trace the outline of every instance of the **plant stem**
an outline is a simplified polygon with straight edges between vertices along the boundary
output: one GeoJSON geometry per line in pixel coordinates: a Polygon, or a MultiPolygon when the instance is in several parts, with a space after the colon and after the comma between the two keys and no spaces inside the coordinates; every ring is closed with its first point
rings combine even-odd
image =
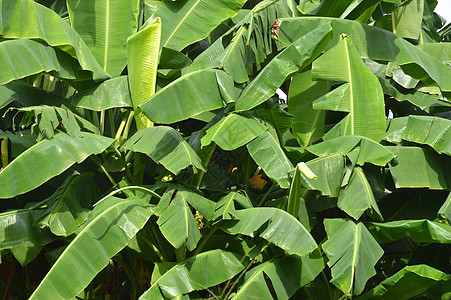
{"type": "Polygon", "coordinates": [[[194,254],[195,255],[196,255],[201,252],[207,242],[211,237],[217,230],[217,228],[213,228],[215,229],[210,230],[206,237],[203,240],[199,246],[196,250],[194,254]]]}
{"type": "Polygon", "coordinates": [[[323,279],[325,287],[326,287],[326,292],[328,296],[328,299],[332,300],[333,298],[331,289],[329,283],[329,281],[325,273],[324,274],[324,270],[322,270],[321,273],[321,278],[323,279]]]}
{"type": "Polygon", "coordinates": [[[112,109],[109,109],[108,112],[108,116],[110,121],[110,125],[111,137],[115,137],[116,133],[114,123],[114,117],[112,109]]]}
{"type": "MultiPolygon", "coordinates": [[[[204,153],[203,157],[201,157],[205,166],[206,168],[216,148],[216,144],[214,144],[212,143],[208,150],[204,153]]],[[[194,174],[192,179],[191,184],[197,189],[199,189],[203,177],[205,173],[204,171],[199,170],[197,174],[194,174]]]]}
{"type": "Polygon", "coordinates": [[[127,176],[133,183],[133,177],[129,168],[121,152],[116,148],[114,148],[115,152],[117,153],[122,164],[123,164],[126,171],[127,176]]]}
{"type": "Polygon", "coordinates": [[[128,137],[129,131],[131,127],[132,122],[134,114],[134,113],[132,110],[129,114],[125,127],[120,144],[122,145],[128,137]]]}
{"type": "Polygon", "coordinates": [[[313,298],[307,288],[304,286],[303,289],[306,294],[308,298],[308,299],[313,300],[313,298]]]}
{"type": "Polygon", "coordinates": [[[1,157],[2,169],[6,168],[6,167],[8,164],[8,137],[6,137],[2,140],[1,145],[1,157]]]}
{"type": "Polygon", "coordinates": [[[266,200],[269,196],[270,194],[276,186],[277,185],[273,183],[272,185],[265,194],[261,200],[258,204],[257,207],[259,207],[263,205],[266,200]]]}
{"type": "Polygon", "coordinates": [[[99,163],[95,160],[91,158],[91,159],[104,173],[113,185],[114,186],[118,185],[117,184],[113,178],[110,174],[101,163],[99,163]]]}
{"type": "Polygon", "coordinates": [[[105,115],[105,110],[102,110],[100,113],[100,135],[104,135],[105,115]]]}

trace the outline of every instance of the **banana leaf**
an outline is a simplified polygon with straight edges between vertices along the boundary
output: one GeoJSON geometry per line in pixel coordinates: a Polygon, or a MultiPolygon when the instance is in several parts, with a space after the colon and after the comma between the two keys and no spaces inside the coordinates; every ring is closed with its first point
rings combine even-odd
{"type": "Polygon", "coordinates": [[[173,299],[182,294],[187,294],[196,290],[202,290],[219,284],[233,277],[244,269],[247,262],[238,255],[234,253],[218,249],[198,254],[190,258],[179,263],[157,263],[152,276],[151,287],[140,296],[140,300],[150,299],[155,300],[173,299]]]}
{"type": "Polygon", "coordinates": [[[403,238],[409,236],[414,242],[421,243],[432,243],[451,244],[451,226],[428,220],[404,220],[400,221],[395,221],[384,223],[376,223],[374,222],[368,223],[368,228],[376,240],[381,243],[389,243],[403,238]]]}
{"type": "Polygon", "coordinates": [[[158,208],[164,206],[164,211],[160,214],[157,222],[164,237],[176,248],[181,248],[184,244],[191,251],[196,248],[197,244],[201,237],[199,229],[190,207],[192,206],[209,221],[213,216],[215,207],[215,203],[187,189],[180,189],[182,190],[173,191],[176,193],[174,198],[173,193],[165,193],[172,196],[165,198],[170,200],[170,203],[163,203],[162,205],[163,199],[159,203],[158,208]]]}
{"type": "Polygon", "coordinates": [[[383,89],[384,93],[395,98],[398,102],[407,101],[427,112],[429,112],[434,109],[438,109],[442,107],[447,108],[451,107],[451,104],[441,100],[439,96],[421,92],[417,89],[409,90],[404,88],[386,77],[386,73],[387,65],[383,64],[367,59],[365,59],[365,64],[370,70],[378,79],[383,89]]]}
{"type": "Polygon", "coordinates": [[[280,146],[278,141],[276,141],[272,135],[266,131],[258,137],[251,141],[247,146],[249,153],[254,160],[263,170],[267,175],[270,178],[277,182],[281,188],[289,188],[288,174],[294,167],[288,159],[280,146]]]}
{"type": "Polygon", "coordinates": [[[90,214],[86,223],[80,230],[77,235],[58,258],[29,299],[47,299],[52,298],[69,299],[73,298],[80,293],[103,268],[107,266],[111,258],[126,246],[128,242],[144,225],[152,214],[152,207],[144,200],[134,197],[124,199],[110,197],[97,205],[90,214]],[[67,274],[71,275],[71,280],[67,280],[67,274]]]}
{"type": "Polygon", "coordinates": [[[294,75],[290,85],[288,96],[288,112],[292,114],[294,118],[292,126],[293,132],[300,146],[305,147],[321,138],[324,134],[325,110],[314,110],[312,105],[313,101],[319,98],[325,94],[330,90],[330,83],[326,81],[313,81],[311,78],[311,70],[307,69],[294,75]]]}
{"type": "Polygon", "coordinates": [[[53,241],[55,238],[48,229],[39,229],[33,224],[42,216],[44,212],[43,210],[31,209],[20,209],[18,210],[13,210],[6,212],[0,214],[0,249],[10,249],[22,245],[45,245],[53,241]]]}
{"type": "Polygon", "coordinates": [[[251,208],[253,207],[252,203],[248,197],[237,192],[230,192],[229,194],[221,198],[216,204],[215,213],[213,217],[214,221],[220,217],[224,220],[229,220],[236,217],[236,210],[235,203],[238,204],[243,208],[251,208]]]}
{"type": "Polygon", "coordinates": [[[340,35],[344,33],[351,38],[358,52],[360,57],[380,61],[394,61],[398,63],[405,73],[430,85],[438,84],[442,91],[451,91],[451,82],[447,79],[451,77],[451,69],[444,65],[441,62],[407,41],[388,31],[373,26],[369,26],[356,21],[322,17],[299,17],[297,18],[283,18],[279,20],[279,41],[288,46],[302,36],[316,28],[326,23],[332,22],[333,32],[333,37],[332,44],[336,45],[340,39],[340,35]]]}
{"type": "Polygon", "coordinates": [[[445,64],[449,64],[451,59],[451,43],[447,42],[449,43],[424,43],[417,46],[418,47],[430,55],[441,61],[445,64]]]}
{"type": "Polygon", "coordinates": [[[341,135],[361,135],[372,139],[378,141],[385,131],[385,118],[384,99],[383,92],[378,80],[368,69],[362,61],[350,38],[344,37],[339,43],[315,61],[312,63],[312,80],[319,80],[317,79],[345,82],[344,84],[313,102],[313,109],[323,109],[337,111],[343,111],[349,113],[340,124],[341,126],[341,135]]]}
{"type": "Polygon", "coordinates": [[[155,17],[160,17],[163,23],[162,28],[161,46],[179,51],[183,49],[187,46],[208,36],[211,31],[224,21],[236,15],[246,1],[246,0],[213,1],[205,0],[187,0],[185,1],[164,1],[152,16],[155,17]]]}
{"type": "Polygon", "coordinates": [[[415,39],[419,39],[420,35],[422,20],[423,20],[424,2],[423,0],[410,0],[397,7],[391,14],[393,27],[393,33],[399,36],[404,38],[415,39]]]}
{"type": "Polygon", "coordinates": [[[14,40],[8,40],[0,42],[0,63],[3,67],[0,76],[0,86],[14,80],[24,78],[29,76],[46,72],[56,77],[71,80],[73,80],[83,75],[77,72],[76,66],[73,65],[70,57],[66,54],[49,46],[40,43],[35,41],[23,39],[18,39],[14,40]],[[21,52],[16,50],[21,48],[21,52]],[[27,56],[27,60],[22,59],[27,56]]]}
{"type": "MultiPolygon", "coordinates": [[[[2,9],[2,21],[0,25],[0,36],[9,39],[39,39],[44,41],[50,46],[66,52],[77,60],[83,70],[92,72],[92,77],[94,81],[101,81],[110,77],[99,65],[89,49],[76,31],[65,21],[54,12],[42,5],[33,1],[26,0],[10,1],[6,1],[0,0],[0,6],[2,9]],[[17,20],[23,20],[23,22],[17,22],[17,20]],[[7,2],[7,4],[2,3],[7,2]]],[[[21,57],[30,59],[33,55],[27,55],[20,50],[21,57]]]]}
{"type": "Polygon", "coordinates": [[[236,219],[230,220],[223,220],[215,223],[214,225],[227,233],[234,235],[241,234],[254,237],[256,231],[269,221],[268,226],[258,236],[283,249],[289,254],[295,254],[299,256],[306,256],[317,248],[317,244],[309,232],[295,217],[284,211],[276,208],[268,207],[260,207],[238,210],[236,212],[236,219]]]}
{"type": "Polygon", "coordinates": [[[361,167],[355,167],[352,172],[352,174],[346,187],[339,193],[337,206],[344,211],[350,216],[357,220],[362,216],[364,212],[370,209],[370,214],[375,214],[380,220],[384,220],[375,199],[372,189],[361,167]]]}
{"type": "Polygon", "coordinates": [[[202,70],[193,72],[181,77],[157,92],[143,103],[140,106],[144,114],[151,120],[156,123],[161,123],[165,124],[177,122],[194,116],[204,112],[214,110],[222,107],[226,104],[235,100],[233,93],[234,87],[232,78],[223,71],[215,70],[202,70]],[[171,106],[170,110],[166,109],[171,106]]]}
{"type": "MultiPolygon", "coordinates": [[[[300,221],[305,228],[311,229],[310,219],[307,208],[305,198],[309,194],[306,189],[303,188],[303,179],[302,174],[306,175],[305,174],[305,168],[308,166],[302,162],[297,164],[292,175],[292,180],[290,184],[289,191],[287,207],[286,211],[292,215],[300,221]]],[[[316,179],[316,174],[312,174],[311,179],[316,179]]]]}
{"type": "Polygon", "coordinates": [[[316,251],[309,256],[300,257],[296,255],[290,255],[277,258],[273,258],[253,268],[246,273],[244,282],[232,299],[236,300],[243,299],[273,299],[273,293],[277,294],[277,299],[290,299],[298,289],[314,280],[324,267],[324,261],[318,251],[316,251]],[[267,283],[268,277],[271,282],[273,290],[269,288],[267,283]],[[279,273],[283,270],[284,274],[289,274],[289,276],[284,276],[279,273]]]}
{"type": "Polygon", "coordinates": [[[103,82],[96,86],[95,86],[76,94],[69,98],[69,102],[76,107],[83,108],[95,111],[101,111],[113,108],[126,107],[132,107],[132,103],[130,93],[128,80],[128,76],[121,76],[103,82]]]}
{"type": "Polygon", "coordinates": [[[45,200],[46,209],[43,216],[37,222],[40,228],[49,227],[51,232],[58,236],[68,236],[75,232],[86,220],[88,216],[89,209],[96,199],[96,188],[94,184],[94,177],[92,173],[84,173],[80,175],[73,175],[67,178],[61,186],[56,190],[52,196],[45,200]]]}
{"type": "Polygon", "coordinates": [[[290,75],[310,64],[325,48],[330,42],[332,35],[332,30],[330,24],[325,24],[295,41],[279,54],[271,60],[248,86],[246,86],[236,103],[236,110],[249,110],[262,103],[275,94],[277,90],[290,75]]]}
{"type": "Polygon", "coordinates": [[[156,81],[159,57],[159,51],[161,39],[161,20],[157,18],[147,24],[138,32],[128,38],[126,45],[127,63],[128,77],[133,106],[135,113],[135,119],[138,131],[139,130],[149,127],[153,124],[141,111],[137,111],[137,107],[154,94],[156,87],[156,81]]]}
{"type": "Polygon", "coordinates": [[[328,238],[328,240],[321,246],[329,259],[328,265],[331,269],[332,274],[332,278],[331,282],[344,293],[348,295],[359,295],[364,289],[367,281],[376,274],[374,267],[377,262],[382,256],[384,252],[363,223],[354,223],[353,221],[344,219],[325,219],[324,224],[328,238]]]}
{"type": "Polygon", "coordinates": [[[307,147],[306,150],[320,157],[329,155],[338,152],[345,155],[354,150],[358,150],[358,158],[356,163],[363,166],[365,162],[380,166],[384,166],[395,157],[394,153],[382,145],[368,138],[360,136],[341,136],[307,147]]]}
{"type": "Polygon", "coordinates": [[[71,25],[84,41],[102,68],[104,70],[114,78],[119,76],[122,72],[127,62],[125,45],[127,38],[136,31],[140,0],[116,0],[112,1],[108,0],[102,1],[80,0],[67,0],[67,6],[71,25]]]}
{"type": "Polygon", "coordinates": [[[0,86],[0,110],[6,106],[11,103],[14,103],[14,106],[34,106],[43,104],[50,105],[58,105],[62,102],[63,98],[57,95],[38,88],[32,86],[20,81],[14,81],[0,86]]]}
{"type": "Polygon", "coordinates": [[[226,116],[206,131],[206,135],[201,139],[202,147],[208,146],[211,142],[215,142],[221,149],[230,151],[238,148],[246,144],[260,135],[265,132],[267,128],[254,119],[236,114],[233,113],[226,116]]]}
{"type": "Polygon", "coordinates": [[[301,174],[304,187],[310,190],[319,190],[323,196],[338,197],[345,172],[345,159],[343,155],[339,153],[333,154],[321,157],[308,161],[306,164],[317,177],[316,179],[311,179],[303,174],[301,174]]]}
{"type": "Polygon", "coordinates": [[[264,125],[268,126],[269,130],[274,136],[278,136],[280,138],[279,141],[283,141],[283,134],[288,131],[291,127],[294,117],[293,115],[287,112],[278,104],[272,101],[268,101],[248,112],[251,114],[251,115],[261,120],[264,125]]]}
{"type": "Polygon", "coordinates": [[[197,154],[175,129],[165,126],[157,126],[144,129],[137,132],[125,142],[121,149],[125,150],[129,150],[146,154],[156,162],[161,164],[170,171],[176,175],[182,170],[191,165],[195,171],[199,170],[206,171],[201,160],[197,154]]]}
{"type": "Polygon", "coordinates": [[[71,137],[65,134],[56,134],[52,140],[44,140],[36,144],[28,149],[15,159],[5,168],[0,173],[0,199],[9,198],[25,193],[41,185],[51,178],[63,172],[75,163],[80,163],[92,154],[100,154],[115,141],[109,138],[85,132],[80,136],[71,137]]]}
{"type": "Polygon", "coordinates": [[[447,157],[441,157],[431,150],[417,147],[403,147],[399,146],[395,147],[394,146],[386,147],[398,157],[389,164],[390,171],[395,182],[396,188],[427,188],[435,190],[446,189],[451,189],[450,174],[450,169],[445,167],[449,162],[447,157]]]}
{"type": "Polygon", "coordinates": [[[378,299],[397,299],[401,300],[414,299],[425,297],[429,299],[445,299],[448,297],[440,297],[443,295],[436,295],[436,298],[430,298],[431,294],[428,292],[436,286],[442,284],[447,284],[447,291],[451,287],[450,282],[451,279],[449,275],[430,266],[421,264],[421,265],[406,266],[402,269],[392,276],[384,280],[377,286],[367,293],[355,299],[357,300],[378,299]]]}
{"type": "Polygon", "coordinates": [[[441,217],[447,220],[449,221],[447,222],[451,222],[451,191],[443,205],[440,208],[438,214],[441,217]]]}

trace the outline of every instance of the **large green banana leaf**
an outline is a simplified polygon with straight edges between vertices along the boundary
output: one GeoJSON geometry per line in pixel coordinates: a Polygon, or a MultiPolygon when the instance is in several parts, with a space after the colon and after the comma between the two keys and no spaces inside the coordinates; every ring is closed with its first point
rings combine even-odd
{"type": "Polygon", "coordinates": [[[322,195],[334,197],[338,197],[345,172],[345,157],[340,153],[333,154],[317,158],[305,163],[318,178],[311,179],[302,174],[304,188],[305,187],[310,190],[316,190],[320,191],[322,195]]]}
{"type": "Polygon", "coordinates": [[[143,28],[128,39],[126,44],[127,64],[128,75],[130,90],[132,98],[133,107],[135,111],[135,119],[138,130],[152,126],[151,121],[139,111],[136,110],[138,106],[155,93],[157,72],[159,57],[159,52],[161,37],[161,22],[158,17],[151,22],[147,24],[143,28]]]}
{"type": "Polygon", "coordinates": [[[56,77],[73,80],[77,78],[81,78],[82,74],[78,73],[71,61],[72,59],[66,54],[49,46],[40,43],[35,41],[23,39],[0,41],[0,63],[2,66],[2,71],[0,74],[0,86],[14,80],[23,78],[28,76],[47,72],[56,77]],[[21,52],[16,50],[21,48],[21,52]],[[26,60],[22,59],[27,56],[26,60]]]}
{"type": "Polygon", "coordinates": [[[270,133],[266,131],[258,137],[251,141],[247,146],[249,153],[254,160],[263,170],[268,176],[270,178],[276,181],[281,188],[289,188],[288,172],[294,168],[290,161],[286,156],[279,144],[279,143],[270,133]]]}
{"type": "Polygon", "coordinates": [[[393,152],[398,158],[389,164],[390,170],[397,188],[418,188],[441,189],[451,189],[450,172],[449,168],[444,167],[450,162],[447,157],[441,157],[431,150],[417,147],[403,147],[399,146],[395,147],[386,147],[393,152]]]}
{"type": "Polygon", "coordinates": [[[53,105],[57,106],[62,102],[63,98],[57,95],[29,85],[24,82],[20,81],[14,81],[7,84],[0,86],[0,109],[15,101],[14,106],[33,106],[43,104],[49,105],[53,105]]]}
{"type": "Polygon", "coordinates": [[[440,208],[438,214],[441,217],[448,220],[448,222],[451,222],[451,191],[445,202],[440,208]]]}
{"type": "Polygon", "coordinates": [[[416,89],[406,89],[391,80],[386,75],[387,65],[378,63],[369,59],[365,59],[365,64],[370,70],[378,79],[383,89],[384,93],[391,96],[400,102],[407,101],[427,112],[431,111],[430,110],[442,107],[451,107],[451,104],[444,101],[441,101],[439,96],[421,92],[416,89]]]}
{"type": "Polygon", "coordinates": [[[451,56],[451,43],[447,42],[448,43],[424,43],[417,46],[418,47],[429,54],[430,55],[441,61],[445,64],[450,64],[451,56]]]}
{"type": "Polygon", "coordinates": [[[47,207],[42,218],[40,218],[38,223],[41,228],[49,227],[52,233],[58,236],[68,236],[73,233],[86,221],[90,207],[96,200],[96,188],[94,184],[94,177],[91,172],[69,176],[62,185],[55,191],[53,195],[46,200],[45,206],[47,207]]]}
{"type": "Polygon", "coordinates": [[[348,295],[359,295],[364,289],[367,281],[376,274],[374,266],[382,256],[384,252],[363,223],[354,223],[353,221],[344,219],[325,219],[324,224],[328,238],[328,240],[321,246],[329,259],[328,265],[331,269],[332,275],[332,280],[330,281],[344,293],[348,295]]]}
{"type": "Polygon", "coordinates": [[[70,299],[79,294],[108,263],[112,257],[126,246],[128,242],[144,225],[152,214],[152,208],[145,200],[134,197],[123,199],[111,197],[96,206],[89,216],[87,221],[78,233],[74,240],[67,246],[31,296],[30,299],[49,299],[53,298],[64,299],[70,299]],[[70,280],[67,279],[70,274],[70,280]]]}
{"type": "Polygon", "coordinates": [[[358,156],[356,164],[363,166],[364,163],[369,163],[380,166],[384,166],[395,157],[394,153],[392,152],[386,147],[368,138],[360,136],[341,136],[307,147],[306,150],[320,157],[325,156],[339,152],[345,155],[354,150],[358,150],[358,156]],[[356,147],[360,145],[357,149],[356,147]]]}
{"type": "Polygon", "coordinates": [[[451,244],[451,226],[428,220],[403,220],[401,221],[396,221],[384,223],[369,223],[368,228],[376,240],[381,243],[389,243],[403,238],[407,236],[411,238],[414,242],[421,243],[432,243],[451,244]]]}
{"type": "Polygon", "coordinates": [[[143,293],[139,299],[143,300],[147,299],[152,300],[174,299],[181,294],[187,294],[195,290],[202,290],[219,284],[231,278],[243,270],[248,262],[235,253],[217,249],[198,254],[186,260],[179,263],[156,263],[152,277],[151,286],[147,291],[143,293]]]}
{"type": "Polygon", "coordinates": [[[177,175],[182,170],[191,165],[197,170],[206,171],[202,164],[201,160],[197,154],[175,129],[165,126],[157,126],[144,129],[137,132],[125,142],[121,149],[137,152],[140,152],[145,154],[152,158],[155,162],[160,163],[173,173],[177,175]]]}
{"type": "Polygon", "coordinates": [[[290,85],[288,96],[288,112],[293,114],[294,118],[292,126],[293,132],[300,146],[304,147],[321,138],[324,134],[325,110],[314,110],[312,105],[313,101],[319,98],[328,92],[330,89],[331,84],[327,81],[313,81],[311,78],[311,69],[307,69],[294,75],[290,85]]]}
{"type": "Polygon", "coordinates": [[[217,219],[220,217],[225,220],[235,218],[236,212],[235,203],[239,204],[243,208],[251,208],[253,207],[252,203],[248,197],[238,192],[230,192],[229,194],[221,198],[216,204],[215,213],[213,219],[217,219]]]}
{"type": "Polygon", "coordinates": [[[303,36],[294,42],[270,61],[265,67],[257,76],[243,91],[236,103],[236,110],[248,110],[262,103],[271,97],[287,78],[287,77],[311,63],[325,48],[330,42],[332,35],[332,29],[330,24],[325,24],[303,36]]]}
{"type": "Polygon", "coordinates": [[[321,5],[315,15],[319,16],[334,17],[339,18],[356,19],[362,22],[366,22],[371,15],[375,8],[381,0],[371,0],[367,1],[359,0],[325,0],[321,5]]]}
{"type": "Polygon", "coordinates": [[[358,300],[381,299],[397,299],[401,300],[425,298],[432,299],[448,299],[449,295],[449,291],[447,295],[437,294],[431,298],[430,296],[435,294],[429,292],[433,287],[443,284],[447,287],[443,290],[445,293],[451,289],[451,276],[427,265],[414,265],[405,267],[392,276],[384,280],[377,286],[367,293],[355,299],[358,300]]]}
{"type": "Polygon", "coordinates": [[[256,63],[258,70],[265,59],[273,50],[273,43],[271,43],[271,36],[270,28],[277,18],[288,17],[288,8],[284,1],[279,1],[265,0],[256,5],[244,18],[219,38],[208,48],[197,57],[189,69],[190,72],[207,68],[222,68],[234,78],[235,82],[241,83],[249,80],[248,74],[250,71],[247,64],[256,63]],[[233,35],[232,39],[228,42],[230,35],[233,35]]]}
{"type": "Polygon", "coordinates": [[[0,214],[0,249],[10,249],[22,245],[45,245],[55,239],[49,230],[39,230],[34,224],[43,214],[43,210],[29,209],[21,209],[19,210],[13,210],[6,212],[0,214]]]}
{"type": "Polygon", "coordinates": [[[441,62],[407,41],[390,32],[373,26],[369,26],[356,21],[345,20],[341,19],[320,17],[302,17],[298,18],[283,18],[279,20],[279,40],[287,46],[302,36],[325,23],[332,22],[333,32],[333,45],[337,44],[342,33],[346,34],[351,38],[358,52],[360,57],[381,61],[396,61],[403,69],[407,74],[428,84],[433,84],[433,80],[439,85],[442,91],[451,91],[451,81],[447,79],[451,77],[451,69],[444,65],[441,62]]]}
{"type": "MultiPolygon", "coordinates": [[[[99,65],[89,49],[75,30],[71,28],[69,24],[51,10],[40,4],[30,0],[6,1],[0,0],[0,6],[2,9],[2,13],[0,28],[0,36],[10,39],[15,39],[19,38],[26,39],[40,39],[44,41],[49,45],[60,49],[66,52],[76,59],[83,70],[92,71],[92,78],[96,81],[106,80],[109,76],[99,65]],[[23,22],[17,22],[17,20],[23,20],[23,22]],[[40,23],[40,26],[35,25],[40,23]]],[[[34,57],[20,52],[22,56],[28,59],[34,57]]]]}
{"type": "Polygon", "coordinates": [[[187,0],[183,1],[164,1],[157,11],[154,13],[153,17],[160,17],[162,21],[162,34],[161,43],[162,47],[170,48],[179,51],[187,46],[208,36],[208,34],[222,22],[238,13],[246,0],[187,0]]]}
{"type": "Polygon", "coordinates": [[[352,172],[352,174],[346,187],[339,193],[337,206],[356,220],[358,220],[368,208],[372,213],[376,214],[379,219],[383,220],[383,218],[377,204],[371,187],[361,167],[355,167],[352,172]]]}
{"type": "Polygon", "coordinates": [[[50,140],[43,140],[25,151],[0,172],[0,198],[10,198],[27,192],[41,185],[51,178],[63,172],[75,163],[80,163],[91,155],[101,153],[112,144],[115,140],[105,137],[89,133],[83,132],[83,136],[79,136],[71,137],[65,134],[59,134],[50,140]]]}
{"type": "Polygon", "coordinates": [[[184,244],[190,251],[194,249],[201,237],[200,231],[189,206],[193,207],[208,220],[213,217],[215,207],[215,203],[197,194],[190,190],[181,188],[181,190],[171,191],[170,193],[166,193],[166,197],[160,201],[158,208],[165,206],[164,207],[164,211],[161,213],[157,222],[164,237],[176,248],[181,248],[184,244]],[[170,200],[176,192],[174,199],[170,200]],[[170,203],[166,203],[169,198],[170,203]]]}
{"type": "Polygon", "coordinates": [[[410,0],[399,6],[392,12],[391,16],[392,18],[393,32],[399,36],[404,38],[415,39],[419,39],[421,30],[421,26],[423,18],[424,4],[424,0],[410,0]]]}
{"type": "Polygon", "coordinates": [[[214,110],[222,107],[227,103],[233,102],[236,98],[233,94],[234,90],[233,79],[223,71],[206,69],[194,72],[181,77],[160,90],[139,106],[143,112],[153,122],[166,124],[180,121],[194,116],[204,112],[214,110]]]}
{"type": "Polygon", "coordinates": [[[231,299],[237,300],[242,299],[274,299],[267,283],[267,277],[271,281],[273,290],[277,296],[277,299],[290,299],[298,289],[314,280],[317,275],[321,272],[324,267],[324,260],[318,252],[315,252],[309,256],[301,257],[294,255],[285,256],[271,259],[246,272],[245,281],[234,296],[231,299]],[[279,274],[282,269],[284,274],[279,274]]]}
{"type": "Polygon", "coordinates": [[[313,62],[312,69],[312,79],[315,80],[319,79],[344,82],[344,84],[313,102],[313,109],[323,109],[348,112],[348,114],[340,124],[342,135],[361,135],[378,141],[382,136],[385,131],[385,118],[384,99],[383,92],[378,80],[368,69],[362,61],[350,38],[344,37],[337,45],[313,62]]]}
{"type": "Polygon", "coordinates": [[[101,1],[81,0],[67,0],[67,6],[71,25],[80,35],[102,68],[113,77],[119,76],[122,72],[127,62],[125,45],[127,38],[135,32],[137,28],[139,6],[140,0],[105,0],[101,1]]]}
{"type": "Polygon", "coordinates": [[[317,244],[309,232],[295,217],[284,211],[276,208],[268,207],[259,207],[240,210],[236,210],[236,219],[219,221],[215,225],[224,231],[230,234],[241,234],[254,237],[256,231],[269,221],[269,223],[265,230],[258,235],[260,237],[276,245],[284,250],[289,254],[295,254],[299,256],[306,256],[317,248],[317,244]]]}
{"type": "MultiPolygon", "coordinates": [[[[305,170],[306,164],[302,162],[296,165],[294,172],[292,174],[292,180],[290,184],[289,191],[287,207],[286,211],[292,215],[300,221],[305,228],[311,229],[310,219],[307,208],[305,199],[304,198],[308,195],[307,191],[303,186],[303,179],[302,175],[305,170]]],[[[313,174],[311,179],[315,179],[316,174],[311,173],[313,174]]]]}
{"type": "Polygon", "coordinates": [[[130,95],[129,85],[127,76],[121,76],[103,82],[96,86],[95,86],[76,94],[68,99],[74,106],[96,111],[101,111],[113,108],[122,107],[131,107],[132,103],[130,95]]]}
{"type": "Polygon", "coordinates": [[[265,132],[267,128],[254,119],[236,114],[233,113],[226,116],[206,131],[206,135],[201,139],[202,147],[209,145],[213,141],[221,148],[228,151],[236,149],[246,144],[258,136],[265,132]]]}

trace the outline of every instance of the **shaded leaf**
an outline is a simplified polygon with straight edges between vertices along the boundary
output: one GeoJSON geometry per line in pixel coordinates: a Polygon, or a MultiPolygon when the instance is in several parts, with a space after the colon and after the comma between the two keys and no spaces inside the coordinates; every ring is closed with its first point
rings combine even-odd
{"type": "Polygon", "coordinates": [[[238,192],[230,192],[229,194],[221,198],[216,204],[215,213],[213,219],[217,219],[222,216],[222,219],[226,220],[227,219],[233,219],[236,215],[236,211],[235,202],[243,208],[251,208],[253,207],[252,203],[249,198],[242,194],[238,192]]]}

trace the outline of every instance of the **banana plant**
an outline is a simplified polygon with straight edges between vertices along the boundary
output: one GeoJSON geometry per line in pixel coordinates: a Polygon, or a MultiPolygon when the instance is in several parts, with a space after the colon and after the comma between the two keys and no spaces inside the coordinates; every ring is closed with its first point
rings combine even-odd
{"type": "Polygon", "coordinates": [[[451,104],[449,28],[435,11],[435,0],[345,0],[98,0],[0,0],[0,162],[0,296],[4,299],[322,299],[448,299],[451,288],[450,248],[451,234],[451,104]]]}

